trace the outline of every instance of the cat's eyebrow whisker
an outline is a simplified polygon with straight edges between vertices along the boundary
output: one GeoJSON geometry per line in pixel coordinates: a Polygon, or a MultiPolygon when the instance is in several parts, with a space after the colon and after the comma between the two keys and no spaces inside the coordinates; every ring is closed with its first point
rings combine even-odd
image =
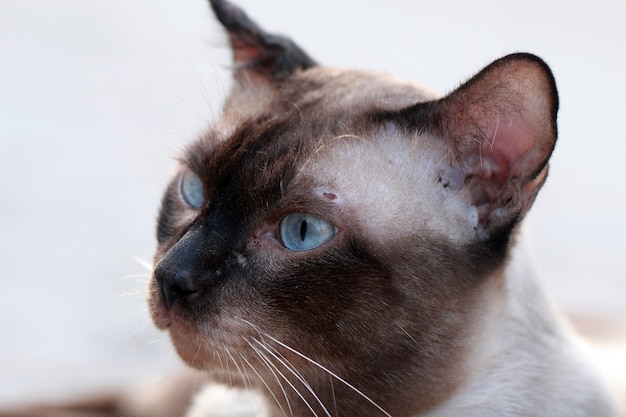
{"type": "Polygon", "coordinates": [[[255,339],[252,339],[256,342],[272,356],[303,384],[308,391],[312,394],[315,399],[320,405],[325,413],[328,417],[332,417],[331,415],[323,403],[317,395],[311,386],[302,375],[291,362],[274,348],[265,344],[261,343],[255,339]]]}
{"type": "MultiPolygon", "coordinates": [[[[273,376],[282,392],[285,398],[287,406],[289,410],[290,416],[293,417],[293,411],[290,403],[289,398],[286,392],[283,384],[278,376],[273,369],[273,364],[268,363],[268,359],[258,351],[259,350],[248,341],[247,340],[248,345],[254,350],[257,355],[262,361],[273,376]]],[[[279,407],[282,409],[279,403],[279,407]]]]}
{"type": "MultiPolygon", "coordinates": [[[[255,346],[251,345],[254,350],[261,356],[266,359],[266,363],[272,367],[280,376],[294,391],[302,400],[307,407],[315,417],[320,417],[315,411],[308,401],[304,398],[303,394],[293,384],[278,368],[276,364],[271,361],[264,353],[257,348],[255,346]]],[[[252,339],[256,341],[255,342],[259,343],[257,339],[252,339]]]]}
{"type": "MultiPolygon", "coordinates": [[[[326,125],[323,132],[318,139],[315,149],[308,157],[300,166],[299,170],[296,176],[296,178],[302,173],[304,169],[316,154],[322,149],[326,146],[323,138],[325,137],[328,130],[328,125],[326,125]]],[[[295,166],[300,163],[298,158],[293,160],[294,161],[292,166],[296,167],[295,166]]]]}
{"type": "Polygon", "coordinates": [[[320,144],[320,145],[315,148],[315,149],[301,165],[297,175],[296,176],[296,177],[300,175],[300,174],[310,162],[313,158],[318,153],[324,148],[327,146],[324,144],[320,144]]]}

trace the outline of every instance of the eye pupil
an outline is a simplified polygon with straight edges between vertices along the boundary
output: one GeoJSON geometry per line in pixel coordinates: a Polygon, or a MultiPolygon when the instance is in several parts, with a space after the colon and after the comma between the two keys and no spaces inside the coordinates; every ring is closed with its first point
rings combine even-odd
{"type": "Polygon", "coordinates": [[[285,216],[281,221],[280,226],[280,240],[284,247],[293,251],[307,251],[318,247],[331,240],[337,232],[337,228],[329,222],[309,214],[303,213],[292,213],[285,216]]]}
{"type": "Polygon", "coordinates": [[[300,239],[303,243],[305,240],[307,229],[307,222],[308,221],[304,220],[301,222],[300,229],[300,239]]]}

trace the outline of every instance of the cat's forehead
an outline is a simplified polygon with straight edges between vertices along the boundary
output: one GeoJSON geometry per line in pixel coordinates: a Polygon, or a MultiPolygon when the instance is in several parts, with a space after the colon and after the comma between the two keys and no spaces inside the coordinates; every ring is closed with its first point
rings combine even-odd
{"type": "Polygon", "coordinates": [[[231,97],[222,120],[187,152],[191,167],[222,193],[232,193],[249,209],[258,205],[259,210],[294,196],[309,196],[312,201],[320,196],[332,194],[338,197],[332,202],[340,210],[375,233],[384,230],[392,234],[408,229],[405,223],[419,218],[422,224],[412,224],[411,228],[425,228],[449,235],[454,234],[454,223],[461,221],[454,212],[449,218],[442,214],[440,205],[444,198],[437,184],[438,167],[446,154],[439,143],[421,132],[403,130],[390,122],[381,122],[370,116],[375,113],[402,108],[435,97],[432,93],[388,76],[363,72],[315,68],[299,74],[279,89],[272,89],[268,86],[258,86],[256,91],[237,94],[231,97]]]}
{"type": "Polygon", "coordinates": [[[294,127],[300,122],[309,123],[328,123],[334,121],[340,123],[344,119],[369,110],[388,110],[397,109],[420,102],[437,98],[436,94],[424,88],[389,75],[370,71],[341,69],[325,67],[315,67],[304,71],[298,72],[279,84],[267,83],[249,83],[243,82],[235,87],[226,102],[222,120],[218,122],[221,129],[228,131],[241,120],[266,116],[269,110],[275,118],[291,113],[289,107],[297,108],[296,114],[301,120],[294,119],[294,127]]]}
{"type": "Polygon", "coordinates": [[[372,115],[382,112],[396,110],[434,97],[433,93],[386,75],[362,71],[344,70],[317,67],[293,75],[290,79],[277,85],[269,83],[251,84],[241,88],[235,88],[227,100],[222,117],[198,140],[189,147],[184,155],[184,161],[200,174],[213,178],[218,174],[230,171],[230,176],[243,177],[248,176],[267,179],[280,176],[283,184],[288,182],[293,169],[311,159],[320,147],[338,137],[359,136],[368,136],[380,127],[378,122],[372,115]]]}
{"type": "Polygon", "coordinates": [[[442,176],[448,163],[446,150],[440,141],[426,133],[406,132],[391,124],[387,124],[365,137],[348,135],[327,140],[310,159],[306,164],[301,165],[293,183],[294,187],[300,187],[300,179],[317,184],[308,191],[316,195],[331,193],[337,196],[337,203],[349,215],[349,221],[363,232],[381,240],[392,240],[407,235],[427,234],[446,237],[452,241],[461,242],[472,238],[471,230],[466,226],[476,222],[476,213],[459,194],[447,189],[442,182],[442,176]]]}

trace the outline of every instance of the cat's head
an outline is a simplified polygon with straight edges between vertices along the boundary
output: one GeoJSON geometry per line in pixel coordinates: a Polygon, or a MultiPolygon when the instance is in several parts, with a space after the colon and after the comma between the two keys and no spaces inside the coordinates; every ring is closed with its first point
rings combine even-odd
{"type": "MultiPolygon", "coordinates": [[[[553,77],[543,60],[528,54],[510,55],[493,63],[443,99],[413,85],[382,74],[321,67],[289,39],[265,33],[232,4],[216,0],[211,5],[226,30],[233,50],[235,83],[219,120],[183,153],[179,170],[164,195],[158,229],[158,246],[148,300],[156,326],[168,330],[180,356],[193,367],[214,370],[228,381],[238,377],[277,391],[282,384],[295,407],[308,405],[323,411],[316,398],[340,398],[336,405],[351,415],[377,415],[378,407],[401,414],[417,404],[426,409],[441,400],[464,378],[463,361],[480,322],[478,315],[499,285],[517,224],[526,214],[547,175],[548,160],[556,141],[557,94],[553,77]],[[398,389],[405,384],[413,385],[411,402],[398,389]]],[[[282,393],[276,400],[286,407],[282,393]]]]}

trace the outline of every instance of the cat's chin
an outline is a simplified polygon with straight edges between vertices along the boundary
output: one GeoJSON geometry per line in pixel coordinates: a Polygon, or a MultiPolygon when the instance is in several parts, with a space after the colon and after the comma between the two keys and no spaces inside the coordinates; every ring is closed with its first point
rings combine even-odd
{"type": "Polygon", "coordinates": [[[168,332],[175,349],[182,360],[191,367],[203,371],[215,372],[217,377],[222,374],[228,383],[229,382],[240,377],[240,367],[255,366],[260,364],[251,342],[257,334],[256,330],[248,325],[242,320],[220,315],[211,315],[200,320],[191,319],[187,311],[177,309],[177,306],[169,310],[163,305],[158,305],[152,312],[153,318],[159,327],[168,332]],[[237,378],[232,376],[236,374],[237,378]]]}
{"type": "Polygon", "coordinates": [[[197,327],[175,314],[170,314],[170,318],[167,329],[175,349],[181,359],[189,366],[198,370],[205,371],[217,370],[217,372],[228,373],[229,368],[225,368],[225,361],[230,361],[228,354],[231,350],[236,351],[235,342],[222,337],[217,337],[210,331],[206,331],[197,327]]]}

